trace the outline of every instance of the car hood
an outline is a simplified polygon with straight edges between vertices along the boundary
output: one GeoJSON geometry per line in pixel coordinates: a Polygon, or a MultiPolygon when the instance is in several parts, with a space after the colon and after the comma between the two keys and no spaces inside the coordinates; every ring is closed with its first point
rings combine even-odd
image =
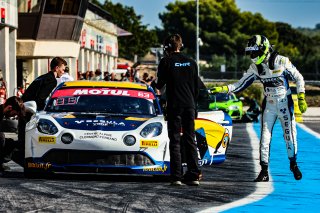
{"type": "MultiPolygon", "coordinates": [[[[227,108],[227,107],[231,105],[231,102],[227,101],[228,102],[216,102],[216,106],[217,107],[221,109],[227,108]]],[[[211,103],[214,105],[215,103],[211,103]]]]}
{"type": "Polygon", "coordinates": [[[82,113],[55,113],[49,114],[53,118],[64,128],[82,130],[92,130],[115,131],[127,131],[136,129],[140,126],[147,121],[153,117],[151,116],[136,115],[110,114],[104,114],[82,113]]]}

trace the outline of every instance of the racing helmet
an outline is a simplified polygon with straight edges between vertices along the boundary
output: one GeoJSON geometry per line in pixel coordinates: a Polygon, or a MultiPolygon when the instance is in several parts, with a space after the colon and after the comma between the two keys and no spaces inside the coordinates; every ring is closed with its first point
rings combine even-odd
{"type": "Polygon", "coordinates": [[[265,36],[261,35],[255,35],[249,39],[248,42],[247,46],[245,49],[245,51],[246,55],[250,55],[252,62],[258,65],[262,63],[268,55],[270,51],[271,47],[271,46],[268,39],[265,36]]]}

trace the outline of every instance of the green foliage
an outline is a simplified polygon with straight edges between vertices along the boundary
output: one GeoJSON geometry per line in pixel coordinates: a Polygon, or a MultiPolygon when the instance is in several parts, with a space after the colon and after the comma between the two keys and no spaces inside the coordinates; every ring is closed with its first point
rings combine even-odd
{"type": "MultiPolygon", "coordinates": [[[[237,7],[234,0],[217,0],[213,1],[203,0],[199,0],[199,27],[200,37],[203,43],[200,47],[200,59],[207,61],[208,65],[203,67],[205,72],[211,71],[215,72],[219,71],[222,63],[226,65],[228,70],[237,70],[242,71],[247,69],[249,62],[247,57],[243,57],[247,39],[256,34],[266,35],[273,47],[283,55],[288,56],[291,60],[303,74],[313,72],[320,68],[320,24],[315,26],[317,27],[312,34],[308,30],[296,29],[292,28],[289,24],[278,22],[274,23],[267,20],[259,13],[241,12],[237,7]]],[[[163,40],[168,34],[176,33],[180,33],[183,37],[186,53],[193,56],[195,52],[196,44],[196,1],[176,1],[169,3],[166,7],[167,11],[160,14],[159,16],[162,21],[163,29],[156,28],[156,30],[159,40],[163,40]]]]}
{"type": "Polygon", "coordinates": [[[140,56],[144,56],[149,50],[149,49],[157,44],[157,36],[155,30],[147,30],[148,25],[143,25],[141,21],[142,16],[135,13],[133,7],[124,6],[120,3],[114,4],[110,1],[106,0],[104,4],[100,5],[99,3],[94,3],[100,6],[112,15],[112,22],[121,28],[132,33],[132,36],[118,37],[119,52],[119,56],[125,58],[132,60],[134,59],[134,55],[140,56]]]}
{"type": "MultiPolygon", "coordinates": [[[[200,47],[200,59],[207,62],[205,65],[201,65],[201,70],[210,76],[217,76],[222,64],[226,65],[227,72],[230,71],[244,72],[248,67],[250,63],[250,59],[244,56],[244,48],[247,42],[247,39],[256,34],[265,35],[276,50],[282,55],[288,56],[293,63],[299,70],[304,75],[305,79],[320,79],[320,75],[315,75],[314,72],[319,73],[320,65],[320,23],[316,25],[314,29],[301,28],[295,29],[286,23],[267,21],[260,13],[242,12],[241,13],[234,0],[199,0],[199,31],[201,40],[203,44],[200,47]]],[[[160,46],[165,38],[170,34],[174,33],[178,33],[182,35],[184,43],[184,52],[192,57],[195,56],[196,40],[196,1],[172,1],[166,7],[167,11],[159,14],[162,24],[162,28],[157,27],[153,30],[148,30],[146,25],[142,25],[141,20],[141,15],[137,15],[132,7],[124,6],[120,4],[113,4],[111,0],[106,0],[102,6],[97,0],[91,1],[100,6],[111,14],[113,18],[113,22],[120,27],[132,33],[133,36],[119,37],[119,56],[132,60],[134,55],[143,56],[148,52],[150,47],[160,46]]]]}
{"type": "Polygon", "coordinates": [[[320,31],[316,34],[317,30],[312,31],[315,33],[308,33],[310,34],[305,33],[306,31],[294,29],[289,25],[285,23],[281,23],[277,22],[276,24],[281,40],[277,49],[283,54],[289,57],[292,61],[302,73],[306,79],[310,79],[315,80],[315,75],[309,74],[311,70],[311,72],[315,72],[318,68],[318,64],[320,61],[320,31]]]}
{"type": "MultiPolygon", "coordinates": [[[[199,13],[200,33],[200,37],[203,43],[203,44],[200,48],[200,52],[205,55],[211,55],[213,54],[230,56],[234,54],[234,49],[236,49],[238,39],[239,40],[244,41],[247,37],[239,32],[240,24],[237,20],[240,19],[240,13],[235,4],[234,0],[230,0],[210,1],[200,0],[199,13]]],[[[174,33],[179,33],[183,36],[185,49],[188,54],[193,55],[195,50],[196,42],[195,34],[196,30],[196,2],[194,1],[180,2],[182,1],[176,1],[176,2],[168,4],[166,8],[168,11],[161,14],[159,16],[163,24],[163,30],[157,29],[158,36],[164,38],[163,36],[174,33]]]]}

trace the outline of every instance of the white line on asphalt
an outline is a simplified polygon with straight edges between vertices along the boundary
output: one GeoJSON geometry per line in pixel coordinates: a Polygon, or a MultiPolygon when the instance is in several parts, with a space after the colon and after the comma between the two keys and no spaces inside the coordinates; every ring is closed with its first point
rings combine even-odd
{"type": "MultiPolygon", "coordinates": [[[[272,178],[270,175],[270,182],[258,182],[256,185],[256,191],[244,198],[230,203],[219,206],[206,209],[198,212],[198,213],[219,212],[227,210],[233,208],[245,205],[251,203],[255,202],[262,199],[267,196],[268,196],[268,194],[272,193],[274,189],[272,183],[272,178]]],[[[259,139],[253,128],[253,124],[251,123],[247,123],[246,125],[246,129],[248,133],[249,136],[252,149],[252,153],[254,162],[255,173],[257,174],[260,172],[259,159],[259,139]]]]}
{"type": "Polygon", "coordinates": [[[320,134],[307,127],[306,125],[301,123],[297,123],[297,125],[307,132],[315,136],[316,137],[320,138],[320,134]]]}

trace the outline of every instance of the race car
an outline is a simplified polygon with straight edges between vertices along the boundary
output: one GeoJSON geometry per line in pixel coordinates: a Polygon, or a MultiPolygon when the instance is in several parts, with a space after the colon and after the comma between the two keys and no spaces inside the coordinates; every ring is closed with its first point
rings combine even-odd
{"type": "MultiPolygon", "coordinates": [[[[150,86],[143,84],[127,82],[106,82],[75,81],[62,83],[55,89],[49,98],[43,111],[36,112],[26,126],[25,157],[25,174],[29,176],[40,173],[119,173],[157,175],[170,175],[169,139],[167,132],[167,123],[164,118],[158,97],[150,86]]],[[[223,162],[226,157],[226,153],[232,134],[232,120],[227,114],[221,111],[201,111],[195,123],[195,130],[199,156],[199,165],[210,165],[223,162]]]]}
{"type": "Polygon", "coordinates": [[[210,104],[209,108],[212,109],[217,109],[222,110],[230,115],[233,120],[241,120],[244,113],[243,112],[243,105],[242,100],[237,98],[237,97],[234,93],[230,92],[228,93],[222,93],[210,94],[211,103],[210,104]]]}

